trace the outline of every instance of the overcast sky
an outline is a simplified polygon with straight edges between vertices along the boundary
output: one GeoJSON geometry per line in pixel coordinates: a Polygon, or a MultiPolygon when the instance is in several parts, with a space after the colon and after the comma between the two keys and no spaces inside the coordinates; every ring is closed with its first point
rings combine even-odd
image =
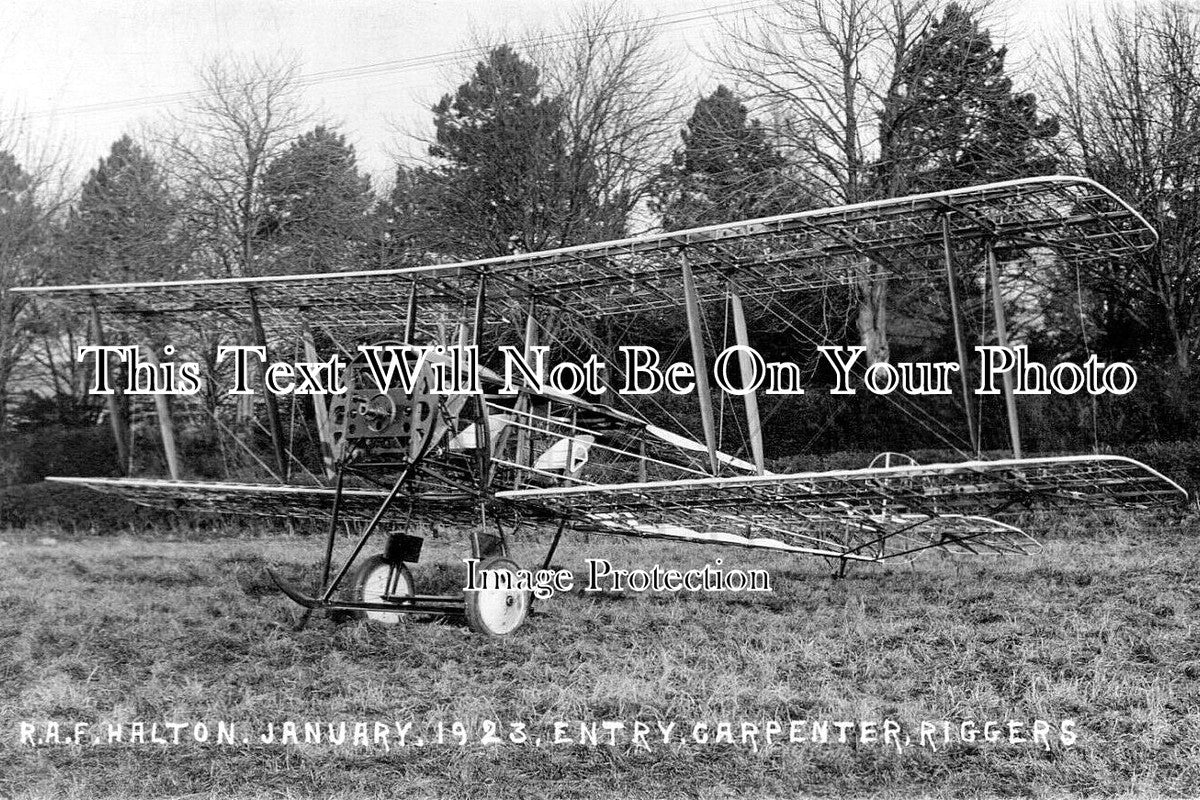
{"type": "MultiPolygon", "coordinates": [[[[66,154],[80,177],[120,134],[154,122],[173,103],[168,97],[196,89],[195,67],[216,55],[231,53],[298,58],[303,75],[367,67],[356,74],[319,78],[305,89],[306,97],[323,117],[339,125],[357,147],[360,161],[378,183],[387,181],[395,155],[413,150],[403,133],[431,128],[429,106],[465,78],[463,49],[480,33],[505,33],[518,41],[529,30],[551,22],[568,4],[549,0],[50,0],[0,0],[0,111],[6,119],[25,115],[25,135],[66,154]]],[[[629,6],[661,21],[667,44],[678,57],[682,74],[698,94],[719,79],[704,62],[703,49],[723,20],[770,0],[630,0],[629,6]]],[[[1058,28],[1066,11],[1099,8],[1099,0],[998,0],[1008,17],[995,35],[1010,45],[1011,58],[1018,66],[1038,58],[1037,38],[1058,28]]]]}

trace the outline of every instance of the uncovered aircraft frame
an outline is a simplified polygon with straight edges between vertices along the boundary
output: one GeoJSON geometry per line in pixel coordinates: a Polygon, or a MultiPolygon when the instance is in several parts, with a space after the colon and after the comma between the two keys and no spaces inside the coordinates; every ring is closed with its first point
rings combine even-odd
{"type": "MultiPolygon", "coordinates": [[[[526,618],[531,596],[510,580],[460,595],[419,595],[407,566],[419,558],[422,540],[411,533],[414,523],[456,521],[468,526],[471,554],[489,574],[512,577],[520,571],[508,554],[508,538],[522,525],[552,525],[556,531],[542,566],[546,568],[566,530],[772,550],[831,559],[839,565],[913,557],[931,548],[957,554],[1024,553],[1037,543],[1006,517],[1018,509],[1146,508],[1180,503],[1187,495],[1177,484],[1139,462],[1110,454],[1023,459],[1011,377],[1003,376],[1012,459],[983,460],[965,371],[961,390],[973,457],[958,463],[877,465],[858,470],[773,474],[766,469],[756,394],[743,396],[749,461],[722,451],[709,382],[704,305],[727,303],[737,345],[749,345],[744,303],[770,304],[793,293],[847,286],[864,279],[925,279],[947,286],[960,363],[967,364],[955,247],[982,250],[998,344],[1008,345],[997,252],[1045,252],[1071,263],[1127,258],[1156,245],[1157,233],[1129,204],[1091,180],[1066,175],[1024,179],[526,254],[418,268],[269,277],[22,288],[42,300],[64,302],[89,315],[97,344],[116,331],[123,341],[149,343],[173,332],[209,329],[274,350],[294,341],[313,362],[320,360],[314,332],[348,354],[344,396],[312,396],[324,464],[305,486],[297,482],[277,398],[264,391],[276,483],[183,481],[167,402],[155,399],[170,478],[54,478],[163,508],[326,520],[322,576],[311,594],[271,574],[283,592],[306,608],[346,612],[393,624],[405,613],[464,615],[473,629],[494,636],[513,632],[526,618]],[[515,395],[500,394],[500,375],[478,366],[479,391],[470,396],[434,394],[431,362],[420,367],[414,392],[377,388],[345,342],[494,345],[501,330],[522,330],[526,354],[574,320],[622,317],[681,306],[686,314],[701,432],[695,437],[652,424],[641,415],[570,395],[524,387],[515,395]],[[350,556],[335,565],[336,531],[347,521],[360,527],[350,556]],[[385,527],[392,529],[378,555],[363,557],[369,542],[385,527]]],[[[120,450],[129,440],[118,396],[109,395],[109,416],[120,450]]]]}

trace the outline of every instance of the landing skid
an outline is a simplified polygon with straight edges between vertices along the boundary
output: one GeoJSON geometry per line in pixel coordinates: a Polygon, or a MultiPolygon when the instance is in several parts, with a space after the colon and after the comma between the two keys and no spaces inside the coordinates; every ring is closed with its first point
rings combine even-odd
{"type": "Polygon", "coordinates": [[[399,613],[436,614],[465,616],[466,612],[464,598],[439,595],[414,595],[398,596],[385,602],[373,602],[325,600],[306,594],[282,578],[273,569],[267,569],[268,574],[279,589],[292,601],[309,610],[364,611],[399,613]]]}

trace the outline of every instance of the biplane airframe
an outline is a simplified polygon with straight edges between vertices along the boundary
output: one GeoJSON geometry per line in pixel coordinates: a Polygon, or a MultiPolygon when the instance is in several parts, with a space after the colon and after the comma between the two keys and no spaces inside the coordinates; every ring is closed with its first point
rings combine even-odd
{"type": "MultiPolygon", "coordinates": [[[[421,268],[270,277],[23,288],[41,300],[66,302],[90,316],[96,341],[115,329],[134,342],[175,329],[220,331],[269,348],[289,338],[317,361],[314,330],[335,343],[346,340],[483,345],[501,329],[522,329],[525,351],[575,321],[682,307],[686,313],[702,435],[695,438],[652,424],[639,414],[558,392],[523,390],[511,396],[496,392],[500,377],[482,365],[475,395],[431,395],[426,374],[411,393],[380,389],[363,377],[361,357],[347,351],[346,395],[313,397],[326,474],[306,485],[288,481],[292,463],[276,398],[264,392],[277,484],[183,481],[175,454],[167,452],[172,478],[56,478],[149,505],[178,509],[326,519],[328,526],[320,583],[312,595],[276,577],[281,590],[301,605],[395,622],[405,613],[465,615],[472,629],[497,636],[520,627],[531,605],[528,592],[502,586],[453,596],[418,594],[407,565],[419,559],[421,539],[411,534],[413,522],[459,520],[470,527],[470,552],[484,570],[515,573],[507,539],[517,527],[530,522],[556,526],[546,566],[566,529],[826,557],[841,565],[909,557],[933,548],[958,554],[1024,553],[1037,542],[1001,516],[1016,509],[1146,507],[1174,504],[1187,497],[1178,485],[1141,463],[1109,454],[1023,459],[1011,381],[1004,384],[1013,459],[982,460],[966,382],[962,385],[973,457],[958,463],[879,465],[857,470],[775,474],[766,470],[756,395],[743,397],[749,461],[721,451],[707,374],[704,303],[728,303],[737,344],[749,344],[743,303],[769,304],[790,293],[848,284],[858,263],[890,278],[946,280],[961,363],[966,363],[953,248],[971,246],[984,255],[998,343],[1007,344],[996,249],[1053,252],[1066,261],[1126,258],[1155,245],[1158,234],[1133,208],[1088,179],[1052,175],[526,254],[421,268]],[[339,523],[361,523],[352,554],[335,569],[333,556],[339,523]],[[399,521],[379,554],[363,557],[374,534],[399,521]]],[[[120,446],[126,435],[116,397],[109,396],[109,415],[120,446]]],[[[167,408],[161,403],[164,445],[172,447],[167,408]]]]}

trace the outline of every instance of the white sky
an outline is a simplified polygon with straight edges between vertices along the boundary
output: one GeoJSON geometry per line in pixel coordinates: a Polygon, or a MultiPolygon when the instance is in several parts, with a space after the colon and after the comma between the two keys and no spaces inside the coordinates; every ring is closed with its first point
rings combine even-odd
{"type": "MultiPolygon", "coordinates": [[[[355,143],[361,164],[379,184],[390,179],[395,153],[411,152],[414,146],[404,133],[431,128],[429,106],[464,79],[470,62],[453,53],[471,45],[473,35],[503,32],[516,39],[567,9],[566,0],[189,0],[0,0],[0,114],[8,123],[24,114],[23,133],[40,148],[55,150],[72,163],[71,172],[80,178],[124,131],[134,134],[172,106],[160,97],[196,89],[195,67],[217,54],[297,57],[303,75],[383,63],[371,74],[314,83],[306,88],[306,99],[355,143]]],[[[668,48],[679,57],[681,72],[697,93],[710,90],[719,79],[699,54],[720,24],[712,15],[715,10],[726,18],[739,6],[764,4],[767,0],[628,0],[630,8],[675,22],[663,28],[668,48]]],[[[1036,64],[1039,37],[1060,28],[1065,12],[1099,7],[1099,0],[995,0],[1008,14],[1002,30],[993,30],[994,38],[1009,45],[1013,64],[1036,64]]]]}

